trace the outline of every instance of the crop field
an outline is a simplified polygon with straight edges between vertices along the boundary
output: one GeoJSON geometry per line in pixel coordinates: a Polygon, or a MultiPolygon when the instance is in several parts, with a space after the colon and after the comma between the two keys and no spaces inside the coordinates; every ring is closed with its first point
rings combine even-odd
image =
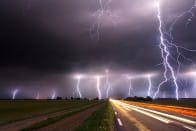
{"type": "Polygon", "coordinates": [[[80,107],[80,108],[86,105],[89,105],[98,103],[98,101],[79,100],[80,101],[68,100],[17,100],[13,101],[9,100],[1,100],[0,103],[0,125],[1,125],[17,121],[35,117],[43,115],[45,115],[56,112],[64,112],[69,110],[70,111],[76,109],[80,107]]]}

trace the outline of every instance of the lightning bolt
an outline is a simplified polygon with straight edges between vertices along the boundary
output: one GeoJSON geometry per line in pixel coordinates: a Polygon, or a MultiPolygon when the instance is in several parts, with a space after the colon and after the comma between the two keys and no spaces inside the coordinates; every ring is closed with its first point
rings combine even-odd
{"type": "Polygon", "coordinates": [[[164,79],[158,86],[158,88],[153,97],[154,98],[157,96],[160,90],[161,86],[168,82],[170,80],[172,80],[175,87],[175,92],[177,101],[179,99],[179,95],[178,90],[179,90],[179,86],[177,82],[177,79],[175,71],[170,59],[173,58],[173,57],[170,52],[170,48],[175,48],[177,54],[176,61],[178,65],[177,72],[178,73],[180,72],[181,64],[180,59],[181,57],[187,60],[192,62],[192,60],[188,58],[180,52],[182,51],[180,50],[192,52],[196,52],[196,50],[192,50],[182,46],[180,46],[173,42],[174,40],[172,33],[177,22],[183,17],[188,14],[190,14],[189,18],[187,20],[186,25],[188,25],[192,20],[195,15],[194,16],[193,10],[196,6],[196,0],[194,0],[194,5],[188,10],[177,16],[170,26],[168,31],[164,28],[163,21],[162,21],[160,5],[159,1],[156,1],[157,13],[157,18],[159,22],[160,43],[159,45],[160,51],[161,49],[162,63],[164,67],[164,74],[163,72],[164,79]],[[168,77],[169,73],[172,76],[168,77]]]}
{"type": "Polygon", "coordinates": [[[184,94],[184,98],[190,98],[187,92],[185,90],[184,94]]]}
{"type": "Polygon", "coordinates": [[[39,99],[40,99],[39,91],[36,96],[37,101],[39,99]]]}
{"type": "Polygon", "coordinates": [[[98,94],[98,98],[101,99],[102,99],[102,96],[100,88],[100,76],[96,76],[97,83],[96,86],[98,94]]]}
{"type": "Polygon", "coordinates": [[[172,79],[176,89],[175,88],[176,97],[177,101],[179,99],[178,92],[179,87],[177,82],[177,78],[176,77],[175,72],[169,60],[169,58],[171,55],[166,42],[167,41],[164,37],[163,24],[161,14],[160,3],[157,1],[156,5],[157,9],[157,18],[159,22],[159,28],[160,38],[160,42],[159,47],[161,51],[162,61],[164,68],[164,79],[158,86],[158,88],[153,97],[154,98],[156,97],[159,92],[160,89],[162,85],[166,83],[170,79],[172,79]],[[168,73],[172,74],[171,75],[171,78],[167,77],[168,73]]]}
{"type": "Polygon", "coordinates": [[[96,22],[92,24],[89,30],[90,35],[92,39],[96,39],[98,42],[100,39],[100,28],[102,23],[104,19],[105,18],[109,19],[108,18],[112,19],[111,22],[111,23],[116,24],[114,19],[115,19],[119,16],[113,15],[113,14],[110,9],[110,6],[112,2],[112,0],[98,0],[99,5],[99,9],[94,13],[93,14],[92,16],[96,19],[96,22]]]}
{"type": "Polygon", "coordinates": [[[18,89],[14,89],[12,96],[12,98],[14,101],[17,94],[19,91],[18,89]]]}
{"type": "Polygon", "coordinates": [[[181,58],[179,57],[181,57],[186,60],[192,62],[193,62],[192,59],[188,58],[182,53],[181,54],[181,50],[191,52],[196,52],[196,50],[189,49],[185,47],[181,46],[178,45],[174,43],[173,31],[175,26],[179,20],[188,15],[189,15],[189,16],[186,21],[186,24],[184,25],[188,26],[192,21],[192,20],[195,16],[194,12],[193,11],[196,7],[196,0],[194,0],[193,6],[189,9],[185,11],[176,17],[175,18],[173,22],[172,21],[170,28],[169,26],[169,30],[168,33],[165,33],[168,38],[167,42],[170,46],[175,48],[178,55],[177,56],[177,60],[176,58],[178,65],[178,72],[180,72],[181,63],[179,59],[181,58]]]}
{"type": "Polygon", "coordinates": [[[152,86],[151,76],[149,75],[147,76],[148,82],[148,86],[149,84],[148,89],[148,96],[151,96],[151,92],[152,86]]]}
{"type": "Polygon", "coordinates": [[[53,89],[51,98],[52,100],[55,99],[56,95],[56,91],[54,90],[53,89]]]}
{"type": "Polygon", "coordinates": [[[79,89],[80,85],[81,77],[78,77],[77,82],[77,84],[76,89],[80,98],[82,98],[82,95],[80,91],[80,87],[79,89]]]}
{"type": "Polygon", "coordinates": [[[109,92],[111,89],[111,87],[109,79],[109,72],[110,71],[106,70],[106,89],[107,87],[106,92],[106,98],[110,97],[109,96],[109,92]]]}
{"type": "Polygon", "coordinates": [[[129,87],[128,96],[131,97],[131,91],[133,90],[132,85],[132,79],[129,79],[129,87]]]}
{"type": "Polygon", "coordinates": [[[80,90],[80,84],[81,80],[84,76],[80,74],[78,75],[77,75],[73,78],[77,80],[75,89],[73,93],[73,97],[75,93],[77,93],[80,99],[81,97],[82,99],[82,94],[80,90]]]}
{"type": "Polygon", "coordinates": [[[194,12],[193,11],[196,7],[196,0],[194,0],[194,2],[193,6],[179,15],[178,15],[172,23],[170,27],[170,32],[172,32],[175,25],[181,18],[187,15],[189,15],[189,16],[186,21],[186,26],[190,24],[192,21],[192,20],[195,16],[194,12]]]}

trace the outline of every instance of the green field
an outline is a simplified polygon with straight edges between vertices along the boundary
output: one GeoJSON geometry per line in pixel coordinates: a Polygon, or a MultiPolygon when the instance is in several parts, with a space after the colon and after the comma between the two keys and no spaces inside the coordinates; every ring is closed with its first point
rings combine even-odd
{"type": "Polygon", "coordinates": [[[82,100],[78,101],[70,100],[39,100],[41,101],[33,100],[18,100],[14,101],[8,100],[1,100],[0,103],[0,125],[16,121],[31,118],[36,116],[45,115],[53,112],[57,112],[59,111],[75,109],[86,105],[90,105],[95,103],[99,101],[94,101],[82,100]]]}

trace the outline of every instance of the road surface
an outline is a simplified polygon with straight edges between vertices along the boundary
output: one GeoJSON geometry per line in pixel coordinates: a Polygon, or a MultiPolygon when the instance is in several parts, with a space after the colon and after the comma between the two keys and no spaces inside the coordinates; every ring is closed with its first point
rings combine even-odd
{"type": "Polygon", "coordinates": [[[161,111],[147,108],[136,105],[128,104],[122,101],[116,100],[110,100],[112,104],[115,115],[115,126],[117,131],[196,131],[196,117],[192,117],[166,112],[161,111]]]}

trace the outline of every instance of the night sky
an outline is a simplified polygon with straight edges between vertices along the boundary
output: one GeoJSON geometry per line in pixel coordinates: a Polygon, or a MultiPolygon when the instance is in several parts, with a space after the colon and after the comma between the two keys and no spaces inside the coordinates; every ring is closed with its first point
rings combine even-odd
{"type": "MultiPolygon", "coordinates": [[[[39,93],[41,98],[49,98],[55,89],[57,96],[68,97],[72,96],[76,81],[72,75],[79,73],[92,75],[105,73],[105,69],[109,69],[111,76],[110,80],[112,85],[111,96],[119,97],[126,97],[129,84],[128,80],[123,78],[123,74],[135,74],[156,73],[156,77],[153,77],[153,91],[162,79],[163,67],[161,59],[161,54],[158,45],[160,41],[160,35],[158,29],[157,11],[153,4],[153,0],[112,0],[107,9],[109,13],[104,14],[100,20],[97,16],[96,11],[100,9],[99,0],[49,0],[45,1],[41,0],[0,0],[0,94],[0,98],[11,98],[13,89],[19,89],[18,98],[34,98],[39,93]],[[89,31],[95,23],[100,22],[99,35],[99,40],[96,36],[96,31],[89,31]]],[[[187,20],[192,14],[186,14],[175,23],[172,33],[175,44],[191,49],[196,49],[196,17],[193,17],[191,21],[187,24],[187,20]]],[[[190,9],[194,4],[194,0],[162,0],[161,5],[161,13],[165,29],[168,30],[174,20],[185,11],[190,9]]],[[[192,78],[179,77],[180,92],[182,97],[196,97],[195,92],[195,85],[192,78]]],[[[196,56],[196,52],[189,52],[180,48],[181,53],[192,61],[179,57],[182,63],[179,74],[182,74],[187,71],[195,68],[196,56]]],[[[90,78],[81,81],[81,90],[85,97],[93,97],[97,96],[95,89],[96,81],[90,78]]],[[[133,81],[134,95],[142,96],[146,96],[147,85],[147,79],[140,78],[133,81]]],[[[174,93],[174,88],[169,82],[161,89],[160,97],[173,97],[174,93]]],[[[175,60],[177,56],[176,50],[171,48],[172,54],[171,60],[175,70],[177,67],[175,60]]],[[[196,8],[193,8],[193,12],[196,16],[196,8]]],[[[104,89],[104,77],[101,85],[104,89]]],[[[108,0],[102,0],[107,2],[108,0]]]]}

